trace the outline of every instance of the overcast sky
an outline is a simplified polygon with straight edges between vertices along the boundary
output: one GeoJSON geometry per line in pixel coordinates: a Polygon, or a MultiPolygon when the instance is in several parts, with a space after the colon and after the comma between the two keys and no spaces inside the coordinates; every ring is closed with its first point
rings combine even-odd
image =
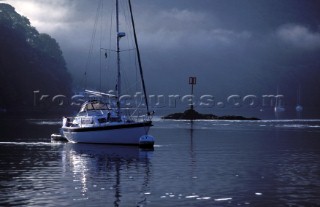
{"type": "MultiPolygon", "coordinates": [[[[320,100],[320,8],[320,2],[316,0],[132,0],[138,36],[149,93],[158,94],[189,94],[189,87],[187,83],[189,76],[198,76],[198,82],[196,88],[196,95],[210,94],[222,99],[234,94],[244,95],[253,94],[259,96],[263,94],[275,94],[278,87],[280,92],[288,97],[287,105],[295,105],[297,87],[301,86],[304,105],[320,106],[320,100]]],[[[95,16],[99,0],[6,0],[5,2],[14,6],[18,12],[30,19],[32,25],[36,27],[38,31],[49,34],[58,41],[62,49],[71,73],[75,78],[75,83],[79,82],[84,67],[90,44],[95,16]]],[[[111,7],[111,0],[106,0],[105,8],[111,7]]]]}

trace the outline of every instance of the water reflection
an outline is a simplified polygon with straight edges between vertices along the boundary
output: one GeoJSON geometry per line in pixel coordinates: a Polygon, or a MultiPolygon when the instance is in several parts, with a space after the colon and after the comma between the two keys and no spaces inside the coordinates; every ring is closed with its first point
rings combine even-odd
{"type": "Polygon", "coordinates": [[[84,144],[72,144],[70,143],[65,145],[64,155],[62,159],[63,165],[65,169],[69,169],[73,176],[73,182],[75,186],[76,195],[74,200],[91,200],[97,197],[99,197],[100,202],[103,197],[104,205],[109,202],[115,206],[126,203],[128,201],[132,202],[134,199],[138,205],[147,202],[146,194],[147,196],[148,194],[150,178],[152,175],[151,167],[152,167],[150,160],[154,150],[147,150],[136,147],[128,146],[114,146],[106,145],[84,144]]]}
{"type": "Polygon", "coordinates": [[[190,127],[189,131],[190,135],[190,149],[189,154],[190,152],[191,168],[191,176],[192,178],[196,178],[195,172],[196,170],[196,154],[194,142],[193,138],[194,134],[194,122],[192,119],[190,122],[190,127]]]}

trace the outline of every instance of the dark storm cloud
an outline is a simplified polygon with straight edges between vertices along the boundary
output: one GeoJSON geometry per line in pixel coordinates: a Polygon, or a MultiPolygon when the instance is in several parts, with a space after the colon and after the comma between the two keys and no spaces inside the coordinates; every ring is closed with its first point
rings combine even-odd
{"type": "MultiPolygon", "coordinates": [[[[187,77],[195,74],[199,80],[196,90],[198,94],[212,94],[218,96],[227,96],[233,93],[240,94],[250,94],[275,93],[277,87],[290,98],[288,104],[295,104],[296,89],[300,84],[304,95],[305,103],[314,106],[320,106],[320,96],[313,91],[319,91],[320,63],[319,59],[320,53],[320,3],[316,0],[301,1],[296,0],[160,0],[132,0],[137,29],[149,92],[154,94],[169,93],[188,93],[187,77]]],[[[68,64],[69,69],[75,78],[75,84],[79,83],[89,48],[95,14],[99,0],[90,1],[84,0],[8,0],[18,11],[25,12],[35,26],[42,32],[47,32],[58,40],[62,48],[68,64]],[[33,3],[34,7],[27,8],[28,2],[33,3]]],[[[106,12],[113,12],[109,9],[114,1],[107,1],[104,5],[106,12]]]]}

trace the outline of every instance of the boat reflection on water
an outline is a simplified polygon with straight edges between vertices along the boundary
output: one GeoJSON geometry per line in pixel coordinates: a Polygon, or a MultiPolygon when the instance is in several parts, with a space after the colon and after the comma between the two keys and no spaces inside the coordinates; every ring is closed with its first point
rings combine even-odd
{"type": "Polygon", "coordinates": [[[65,174],[71,173],[73,177],[73,183],[75,191],[73,194],[73,200],[77,200],[83,202],[87,201],[94,205],[107,204],[116,206],[120,205],[132,204],[134,200],[136,204],[142,204],[147,202],[146,196],[149,194],[149,183],[152,172],[150,159],[151,159],[153,153],[153,149],[144,149],[134,146],[101,145],[95,144],[78,144],[67,143],[65,146],[65,153],[62,157],[65,174]]]}

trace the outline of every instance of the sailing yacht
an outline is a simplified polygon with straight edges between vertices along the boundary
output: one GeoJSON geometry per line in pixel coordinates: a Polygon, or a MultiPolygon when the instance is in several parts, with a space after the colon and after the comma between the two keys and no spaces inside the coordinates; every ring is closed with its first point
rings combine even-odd
{"type": "MultiPolygon", "coordinates": [[[[132,11],[131,1],[128,0],[134,39],[142,86],[145,104],[147,111],[145,115],[141,117],[125,116],[120,102],[120,98],[122,94],[121,89],[120,45],[119,43],[121,38],[125,36],[125,33],[119,31],[119,0],[116,0],[116,49],[115,51],[117,55],[117,79],[116,96],[115,94],[116,102],[115,107],[111,107],[110,104],[104,102],[104,101],[96,99],[87,100],[81,107],[79,113],[74,117],[64,117],[61,130],[61,133],[68,141],[78,143],[95,143],[112,144],[135,145],[151,147],[154,145],[154,138],[147,133],[152,125],[152,115],[149,110],[145,84],[144,81],[140,55],[132,11]]],[[[95,93],[101,94],[102,93],[94,92],[95,93]]]]}
{"type": "Polygon", "coordinates": [[[281,99],[281,97],[283,96],[279,95],[279,89],[277,88],[276,103],[275,102],[274,112],[277,113],[284,112],[285,110],[286,109],[282,106],[281,99]]]}
{"type": "Polygon", "coordinates": [[[301,112],[303,111],[303,108],[300,102],[301,102],[301,96],[300,98],[301,94],[301,90],[300,85],[297,91],[297,101],[296,112],[300,113],[301,112]]]}

